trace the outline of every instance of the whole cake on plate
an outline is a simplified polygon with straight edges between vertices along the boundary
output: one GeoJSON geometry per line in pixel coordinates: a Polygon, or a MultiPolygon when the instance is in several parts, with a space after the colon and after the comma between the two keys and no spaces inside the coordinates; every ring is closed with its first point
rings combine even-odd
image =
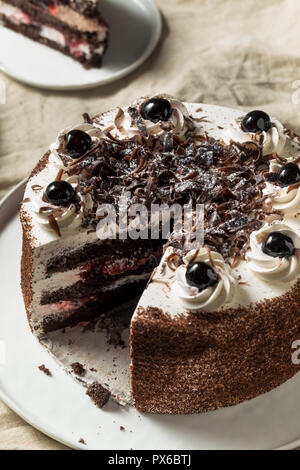
{"type": "Polygon", "coordinates": [[[0,0],[0,22],[6,27],[16,32],[20,33],[33,40],[57,50],[71,57],[82,64],[85,68],[96,67],[100,67],[102,63],[102,58],[107,46],[108,36],[108,26],[100,12],[98,0],[0,0]]]}
{"type": "Polygon", "coordinates": [[[28,181],[21,210],[23,232],[22,287],[29,324],[34,334],[41,338],[51,332],[107,315],[137,295],[141,296],[130,323],[131,389],[135,407],[144,412],[180,414],[203,412],[237,404],[271,390],[292,377],[300,369],[292,360],[292,343],[300,338],[300,205],[300,146],[298,137],[264,112],[257,110],[247,113],[217,106],[185,103],[166,94],[139,99],[131,105],[91,117],[85,114],[83,124],[63,130],[33,171],[28,181]],[[161,224],[167,209],[175,206],[190,209],[190,224],[179,224],[173,213],[169,212],[169,231],[165,234],[161,224]],[[151,217],[153,206],[161,208],[154,238],[151,217]],[[196,207],[202,207],[200,224],[196,207]]]}

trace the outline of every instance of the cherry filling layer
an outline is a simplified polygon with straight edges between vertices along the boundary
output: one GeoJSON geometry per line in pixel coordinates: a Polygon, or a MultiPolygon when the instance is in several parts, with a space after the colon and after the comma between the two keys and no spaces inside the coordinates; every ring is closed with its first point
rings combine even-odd
{"type": "Polygon", "coordinates": [[[145,256],[139,259],[135,257],[129,258],[127,257],[119,259],[115,258],[115,259],[98,260],[94,262],[88,263],[83,266],[80,277],[85,280],[92,271],[99,276],[103,276],[108,277],[113,276],[117,276],[135,271],[139,268],[143,266],[148,266],[151,270],[150,255],[149,256],[145,256]]]}
{"type": "Polygon", "coordinates": [[[48,10],[51,15],[58,17],[58,10],[55,4],[52,4],[48,6],[48,10]]]}

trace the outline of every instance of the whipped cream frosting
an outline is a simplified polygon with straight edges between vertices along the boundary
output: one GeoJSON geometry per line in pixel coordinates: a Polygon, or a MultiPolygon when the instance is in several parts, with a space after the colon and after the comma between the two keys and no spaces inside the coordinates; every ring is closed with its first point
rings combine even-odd
{"type": "Polygon", "coordinates": [[[210,251],[206,248],[202,248],[198,251],[192,250],[183,258],[184,264],[178,267],[175,274],[176,280],[173,287],[173,292],[179,299],[184,308],[190,311],[201,311],[210,312],[215,311],[222,306],[232,302],[236,294],[238,282],[234,272],[219,253],[210,251]],[[200,292],[197,288],[189,285],[186,280],[186,268],[191,261],[196,262],[204,262],[213,267],[219,276],[219,280],[216,285],[207,288],[200,292]]]}
{"type": "Polygon", "coordinates": [[[266,224],[259,230],[252,233],[250,237],[250,250],[246,253],[246,258],[248,262],[249,269],[266,281],[279,282],[285,282],[293,280],[299,275],[300,261],[300,233],[294,230],[288,225],[286,223],[276,222],[270,225],[266,224]],[[271,257],[263,252],[263,244],[270,232],[281,232],[290,237],[293,241],[295,248],[295,252],[291,257],[287,258],[271,257]]]}
{"type": "Polygon", "coordinates": [[[49,163],[54,166],[58,170],[62,169],[66,170],[68,168],[64,164],[60,156],[60,155],[64,153],[62,149],[62,145],[63,141],[65,135],[72,130],[80,130],[87,133],[91,137],[93,145],[100,141],[101,136],[101,132],[96,128],[92,125],[87,123],[83,123],[76,126],[71,126],[60,131],[57,137],[55,142],[50,146],[50,151],[51,153],[49,157],[49,163]]]}
{"type": "Polygon", "coordinates": [[[93,201],[90,195],[77,191],[78,185],[78,175],[69,176],[64,172],[61,179],[71,184],[76,193],[77,202],[65,207],[59,207],[51,204],[43,199],[45,190],[48,184],[53,181],[60,170],[68,170],[59,154],[63,153],[62,146],[63,139],[66,133],[73,129],[79,129],[87,133],[91,136],[93,144],[97,143],[100,138],[99,131],[90,124],[83,124],[65,129],[59,133],[55,142],[50,147],[49,163],[52,170],[55,170],[56,176],[47,180],[47,184],[40,186],[32,183],[29,196],[32,203],[32,211],[35,222],[44,230],[49,231],[53,230],[49,224],[49,215],[53,215],[61,233],[65,231],[70,234],[75,232],[82,224],[85,217],[93,208],[93,201]]]}
{"type": "MultiPolygon", "coordinates": [[[[43,198],[45,187],[37,188],[32,189],[32,205],[35,221],[39,224],[46,230],[53,230],[49,224],[49,214],[53,215],[58,225],[60,231],[68,230],[68,233],[71,233],[77,229],[82,223],[84,217],[93,207],[93,202],[91,196],[88,194],[85,195],[79,192],[76,192],[78,200],[78,204],[73,203],[66,207],[58,207],[44,201],[43,198]]],[[[76,189],[78,185],[78,177],[76,176],[61,178],[72,185],[73,189],[76,189]]]]}
{"type": "MultiPolygon", "coordinates": [[[[267,182],[264,190],[264,194],[268,196],[267,203],[270,203],[273,209],[280,211],[284,216],[288,217],[294,217],[300,214],[300,187],[297,187],[291,190],[287,187],[281,187],[277,185],[267,182]]],[[[270,165],[270,173],[277,173],[283,165],[276,160],[271,160],[270,165]]]]}
{"type": "Polygon", "coordinates": [[[223,134],[223,138],[226,143],[230,143],[231,141],[235,141],[241,143],[253,141],[263,146],[263,154],[268,155],[272,153],[276,153],[279,155],[281,155],[285,145],[286,141],[286,136],[283,125],[277,120],[272,118],[272,124],[271,128],[267,131],[256,133],[250,133],[244,132],[241,126],[242,116],[233,122],[225,129],[223,134]]]}
{"type": "MultiPolygon", "coordinates": [[[[165,122],[161,121],[154,123],[152,121],[143,119],[140,115],[140,118],[146,130],[148,138],[153,137],[163,138],[169,131],[183,139],[189,130],[193,129],[194,125],[187,109],[183,103],[170,95],[164,94],[155,96],[155,98],[163,98],[168,100],[171,104],[173,110],[169,120],[165,122]]],[[[132,119],[129,113],[129,106],[124,110],[118,108],[112,112],[114,114],[105,114],[95,119],[95,126],[102,130],[104,133],[107,128],[112,136],[119,139],[130,139],[141,134],[140,130],[136,123],[132,119]]],[[[144,101],[149,98],[139,99],[136,103],[135,102],[132,106],[139,108],[144,101]]]]}

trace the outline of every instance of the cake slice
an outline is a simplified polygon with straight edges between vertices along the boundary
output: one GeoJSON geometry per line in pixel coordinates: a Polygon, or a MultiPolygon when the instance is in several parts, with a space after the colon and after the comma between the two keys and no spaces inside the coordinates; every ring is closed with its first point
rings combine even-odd
{"type": "Polygon", "coordinates": [[[100,67],[102,62],[102,57],[106,50],[108,37],[108,26],[101,14],[96,0],[0,0],[0,21],[4,26],[22,34],[34,40],[57,50],[71,57],[82,64],[85,68],[100,67]]]}

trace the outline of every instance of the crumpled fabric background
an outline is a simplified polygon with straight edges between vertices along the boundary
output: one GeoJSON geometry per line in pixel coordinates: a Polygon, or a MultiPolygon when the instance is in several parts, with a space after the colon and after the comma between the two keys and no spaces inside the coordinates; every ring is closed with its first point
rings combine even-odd
{"type": "MultiPolygon", "coordinates": [[[[135,72],[123,79],[110,85],[86,91],[65,92],[41,91],[18,83],[0,73],[0,79],[6,81],[7,105],[0,105],[0,197],[27,175],[56,136],[58,130],[81,121],[82,112],[88,112],[93,115],[120,104],[125,105],[139,96],[163,92],[173,94],[184,100],[224,105],[247,110],[261,108],[278,118],[288,127],[300,132],[300,95],[297,91],[300,87],[300,31],[299,26],[300,4],[298,0],[218,0],[156,0],[164,19],[163,34],[159,45],[149,60],[135,72]]],[[[32,428],[0,402],[0,449],[63,449],[64,447],[32,428]]]]}

